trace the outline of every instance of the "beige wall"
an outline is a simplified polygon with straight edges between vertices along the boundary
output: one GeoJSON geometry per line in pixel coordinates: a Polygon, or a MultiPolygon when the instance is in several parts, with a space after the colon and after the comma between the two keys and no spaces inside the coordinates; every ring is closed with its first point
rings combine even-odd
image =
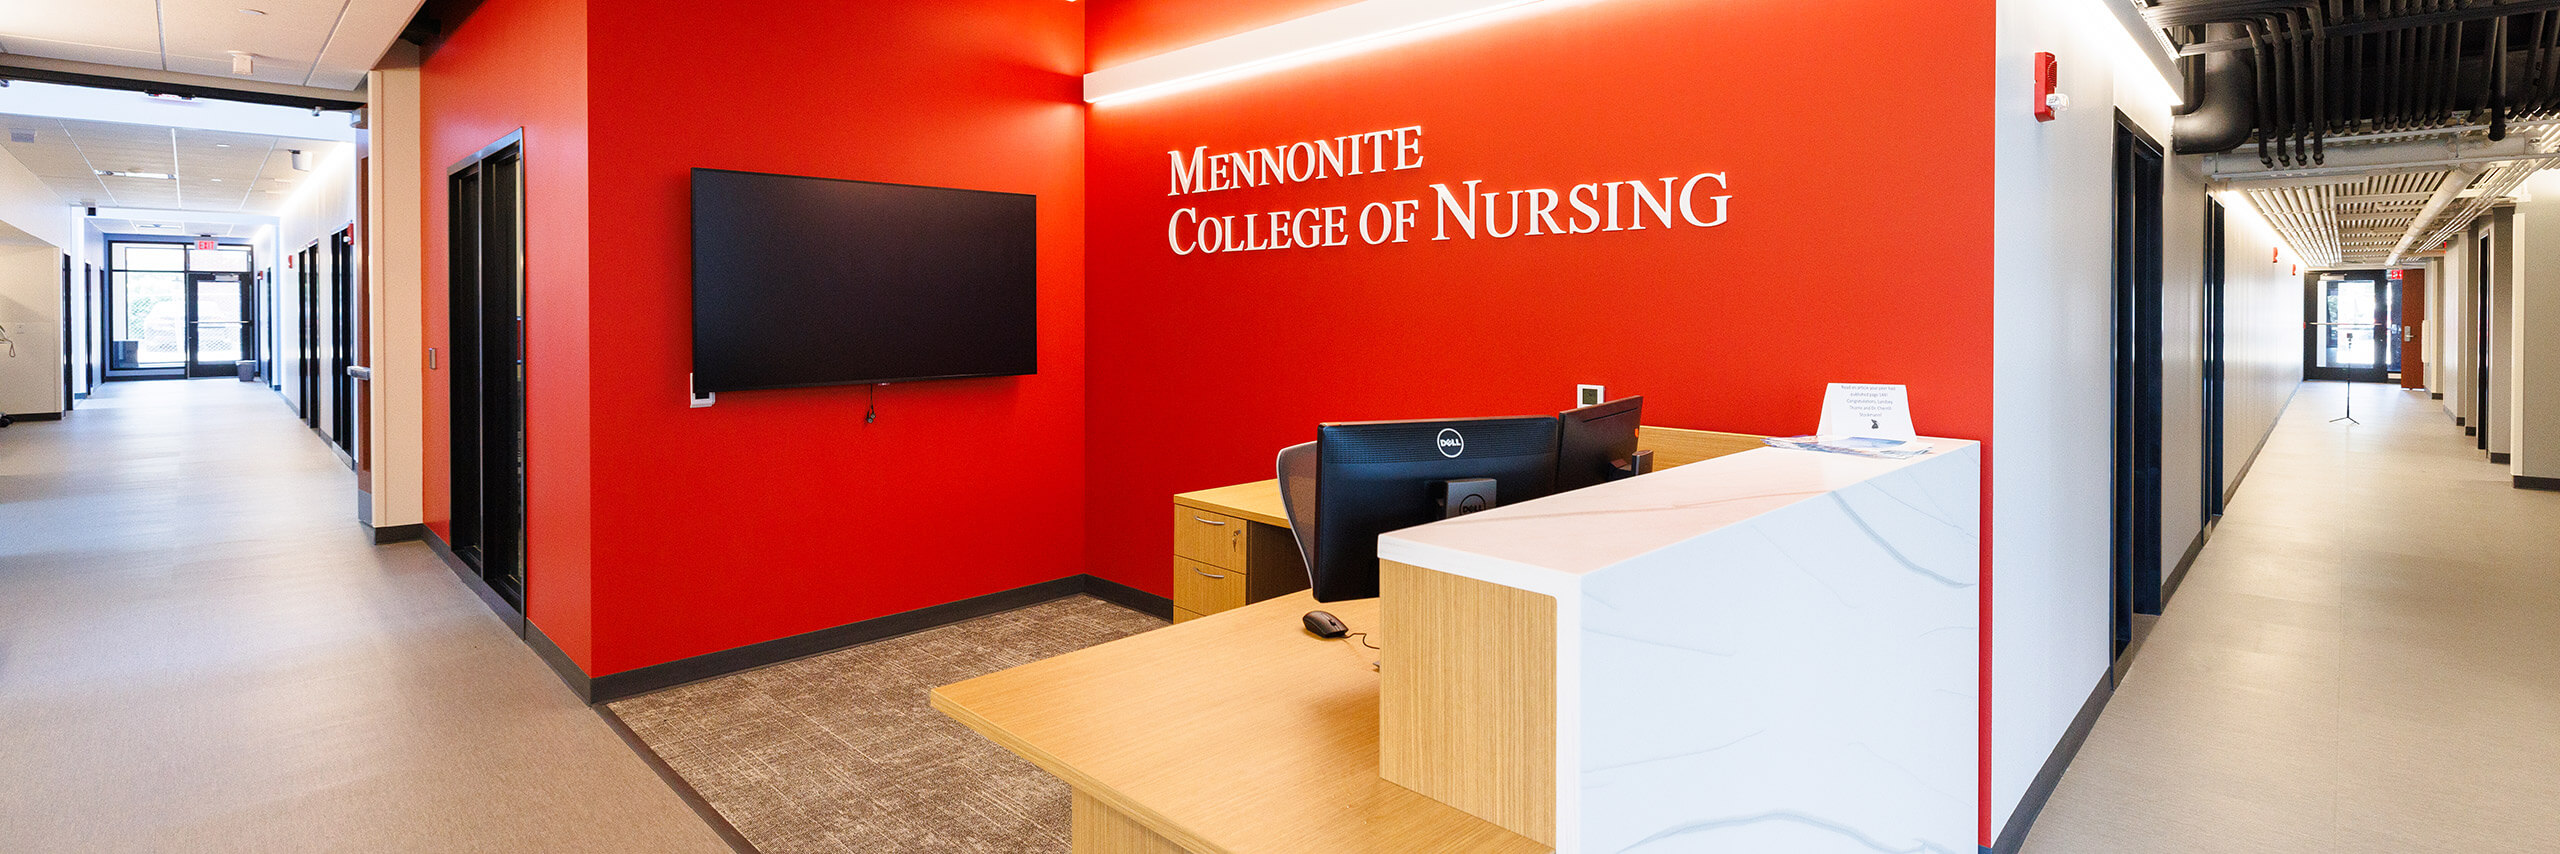
{"type": "Polygon", "coordinates": [[[0,345],[0,412],[18,416],[63,412],[63,329],[60,284],[63,255],[57,248],[0,224],[0,333],[13,343],[0,345]]]}

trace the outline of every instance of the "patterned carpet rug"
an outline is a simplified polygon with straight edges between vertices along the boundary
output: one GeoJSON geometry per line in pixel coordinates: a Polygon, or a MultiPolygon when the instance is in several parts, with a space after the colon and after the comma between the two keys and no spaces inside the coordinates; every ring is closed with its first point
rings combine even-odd
{"type": "Polygon", "coordinates": [[[762,854],[834,854],[841,852],[1062,852],[1069,850],[1070,793],[1065,785],[927,706],[927,693],[936,687],[1161,627],[1165,621],[1087,596],[1072,597],[611,703],[609,708],[762,854]]]}

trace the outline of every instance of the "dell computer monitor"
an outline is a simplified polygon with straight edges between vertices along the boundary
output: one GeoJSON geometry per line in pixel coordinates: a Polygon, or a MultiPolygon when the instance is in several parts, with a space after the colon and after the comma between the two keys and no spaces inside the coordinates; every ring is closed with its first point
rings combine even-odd
{"type": "Polygon", "coordinates": [[[1560,416],[1555,491],[1562,492],[1594,485],[1640,473],[1636,459],[1643,398],[1635,396],[1563,412],[1560,416]]]}
{"type": "Polygon", "coordinates": [[[1381,534],[1473,511],[1542,497],[1553,492],[1558,419],[1544,416],[1450,420],[1330,423],[1319,426],[1313,528],[1306,552],[1313,595],[1321,603],[1377,597],[1379,584],[1377,542],[1381,534]],[[1492,494],[1487,499],[1481,488],[1490,485],[1492,494]]]}

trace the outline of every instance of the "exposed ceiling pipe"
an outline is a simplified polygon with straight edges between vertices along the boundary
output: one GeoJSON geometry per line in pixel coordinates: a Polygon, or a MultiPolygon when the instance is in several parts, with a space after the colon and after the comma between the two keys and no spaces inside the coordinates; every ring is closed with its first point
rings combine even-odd
{"type": "MultiPolygon", "coordinates": [[[[2209,154],[2232,150],[2247,140],[2257,124],[2256,104],[2250,96],[2257,88],[2255,70],[2244,55],[2237,53],[2214,53],[2199,58],[2195,85],[2189,96],[2192,112],[2172,118],[2172,144],[2176,154],[2209,154]]],[[[2246,32],[2237,24],[2215,24],[2206,29],[2207,38],[2239,37],[2246,32]]]]}
{"type": "Polygon", "coordinates": [[[2442,212],[2460,196],[2487,168],[2487,164],[2462,164],[2448,171],[2435,192],[2394,246],[2385,263],[2390,266],[2400,263],[2442,212]]]}

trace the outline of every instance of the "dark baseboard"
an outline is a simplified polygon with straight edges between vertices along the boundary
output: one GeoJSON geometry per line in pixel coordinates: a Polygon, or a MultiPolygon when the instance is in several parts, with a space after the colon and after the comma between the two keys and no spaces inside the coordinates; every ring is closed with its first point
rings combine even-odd
{"type": "MultiPolygon", "coordinates": [[[[2222,504],[2226,508],[2232,504],[2254,465],[2271,439],[2276,425],[2271,423],[2268,429],[2237,468],[2229,486],[2224,491],[2222,504]]],[[[2297,383],[2295,389],[2289,393],[2286,403],[2279,407],[2277,423],[2298,397],[2302,383],[2297,383]]]]}
{"type": "Polygon", "coordinates": [[[528,620],[523,623],[524,628],[521,637],[554,672],[571,691],[583,701],[594,704],[592,697],[592,681],[574,661],[539,629],[537,625],[528,620]]]}
{"type": "Polygon", "coordinates": [[[2492,452],[2488,454],[2489,463],[2500,465],[2510,464],[2512,460],[2511,454],[2505,453],[2492,452]]]}
{"type": "Polygon", "coordinates": [[[2431,399],[2440,400],[2444,399],[2444,394],[2440,393],[2431,393],[2431,399]]]}
{"type": "Polygon", "coordinates": [[[2524,476],[2519,475],[2513,477],[2514,488],[2522,489],[2553,491],[2560,491],[2560,478],[2524,476]]]}
{"type": "Polygon", "coordinates": [[[2477,436],[2477,428],[2470,427],[2466,427],[2464,433],[2465,436],[2477,436]]]}
{"type": "Polygon", "coordinates": [[[368,526],[374,544],[378,545],[419,540],[424,538],[427,529],[421,524],[387,526],[368,526]]]}
{"type": "Polygon", "coordinates": [[[677,773],[608,706],[594,704],[593,709],[635,754],[641,757],[654,773],[738,854],[759,854],[756,848],[692,786],[677,773]]]}
{"type": "Polygon", "coordinates": [[[2456,416],[2455,420],[2457,426],[2468,426],[2467,416],[2456,416]]]}
{"type": "Polygon", "coordinates": [[[516,635],[524,637],[525,617],[488,586],[478,573],[456,555],[448,543],[432,530],[422,528],[421,538],[446,566],[470,590],[516,635]]]}
{"type": "Polygon", "coordinates": [[[1088,574],[1081,577],[1086,580],[1085,594],[1136,611],[1168,620],[1173,619],[1173,606],[1171,600],[1130,586],[1088,574]]]}
{"type": "Polygon", "coordinates": [[[2208,521],[2191,542],[2178,562],[2163,582],[2161,596],[2164,606],[2173,597],[2209,540],[2217,523],[2208,521]]]}
{"type": "Polygon", "coordinates": [[[2091,731],[2100,713],[2111,698],[2114,689],[2112,667],[2106,674],[2102,674],[2083,706],[2032,782],[1993,845],[1985,850],[1999,854],[2018,854],[2035,821],[2091,731]]]}
{"type": "Polygon", "coordinates": [[[62,413],[55,412],[51,413],[8,413],[11,419],[18,422],[41,422],[60,421],[63,417],[62,413]]]}
{"type": "Polygon", "coordinates": [[[697,656],[591,678],[590,702],[604,703],[709,678],[728,675],[789,660],[928,629],[1086,592],[1090,576],[1077,575],[976,597],[697,656]]]}
{"type": "Polygon", "coordinates": [[[88,400],[91,396],[91,392],[79,392],[74,395],[74,400],[88,400]]]}

